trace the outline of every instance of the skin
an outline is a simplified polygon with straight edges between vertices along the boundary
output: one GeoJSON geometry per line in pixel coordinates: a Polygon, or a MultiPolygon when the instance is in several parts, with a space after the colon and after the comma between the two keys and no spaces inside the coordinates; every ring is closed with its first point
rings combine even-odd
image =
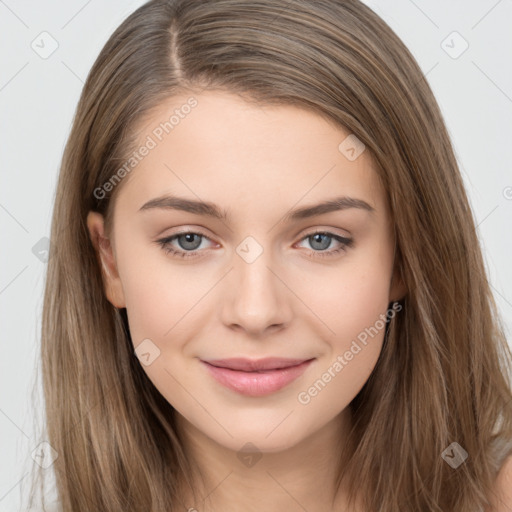
{"type": "MultiPolygon", "coordinates": [[[[334,488],[335,470],[340,461],[336,449],[352,422],[348,405],[370,376],[382,347],[384,328],[346,365],[308,404],[299,403],[298,396],[319,379],[365,328],[373,326],[391,302],[405,296],[404,284],[393,274],[395,241],[385,193],[367,150],[351,162],[337,147],[350,134],[315,113],[292,106],[259,107],[227,92],[209,91],[193,95],[199,103],[133,170],[122,185],[115,204],[113,230],[108,239],[101,214],[90,212],[86,222],[104,268],[106,297],[118,308],[126,308],[134,347],[149,338],[161,353],[150,365],[142,367],[156,387],[177,411],[177,421],[190,457],[207,478],[204,488],[198,481],[193,484],[207,500],[193,503],[184,495],[184,505],[198,510],[257,511],[343,510],[346,497],[342,486],[337,494],[334,488]],[[247,397],[222,386],[208,374],[199,359],[239,357],[260,358],[270,356],[315,359],[303,375],[279,391],[265,397],[247,397]],[[229,211],[229,221],[171,209],[139,210],[145,202],[169,193],[188,198],[210,201],[229,211]],[[287,222],[283,218],[290,210],[343,195],[365,200],[375,211],[352,208],[287,222]],[[194,257],[186,259],[167,254],[156,240],[173,235],[181,229],[205,235],[194,257]],[[353,239],[353,245],[328,258],[318,254],[341,247],[334,237],[316,243],[307,237],[317,229],[353,239]],[[254,238],[264,252],[250,264],[235,251],[248,235],[254,238]],[[236,456],[248,441],[258,448],[258,461],[250,466],[236,456]]],[[[174,97],[154,110],[139,131],[141,146],[151,130],[187,101],[188,95],[174,97]]],[[[185,253],[192,243],[177,238],[169,245],[185,253]]]]}

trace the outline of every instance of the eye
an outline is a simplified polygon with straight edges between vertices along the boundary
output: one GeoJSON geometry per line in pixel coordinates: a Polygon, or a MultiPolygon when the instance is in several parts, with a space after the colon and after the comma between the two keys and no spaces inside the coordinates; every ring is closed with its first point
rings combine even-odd
{"type": "MultiPolygon", "coordinates": [[[[207,236],[201,233],[189,231],[184,231],[156,241],[162,248],[166,254],[182,258],[192,258],[200,256],[199,251],[203,240],[210,240],[207,236]],[[178,246],[172,244],[176,242],[178,246]]],[[[329,257],[337,255],[353,245],[353,239],[344,237],[325,231],[315,231],[302,238],[301,241],[307,240],[313,248],[311,257],[329,257]],[[334,240],[339,245],[337,248],[328,250],[334,240]]]]}
{"type": "Polygon", "coordinates": [[[313,249],[312,254],[313,252],[312,258],[319,257],[328,257],[335,256],[353,246],[353,239],[344,237],[325,231],[316,231],[305,236],[302,240],[308,241],[313,249]],[[336,249],[327,250],[331,245],[334,240],[338,245],[336,249]]]}
{"type": "Polygon", "coordinates": [[[189,231],[185,231],[156,241],[162,248],[166,254],[171,254],[178,257],[187,258],[195,257],[199,255],[197,251],[201,245],[202,239],[210,240],[203,234],[189,231]],[[176,248],[175,246],[171,245],[175,240],[180,247],[176,248]]]}

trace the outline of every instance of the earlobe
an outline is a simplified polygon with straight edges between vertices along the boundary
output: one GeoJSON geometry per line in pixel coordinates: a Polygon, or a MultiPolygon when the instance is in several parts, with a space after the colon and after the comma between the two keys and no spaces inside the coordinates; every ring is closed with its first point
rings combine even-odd
{"type": "Polygon", "coordinates": [[[103,216],[97,212],[89,211],[87,218],[87,225],[90,237],[95,250],[98,262],[100,266],[106,295],[108,300],[117,308],[126,308],[123,287],[118,272],[115,257],[110,239],[105,236],[103,216]]]}
{"type": "Polygon", "coordinates": [[[396,266],[393,273],[390,285],[390,292],[389,301],[393,302],[402,300],[406,295],[408,290],[403,279],[402,273],[399,267],[396,266]]]}

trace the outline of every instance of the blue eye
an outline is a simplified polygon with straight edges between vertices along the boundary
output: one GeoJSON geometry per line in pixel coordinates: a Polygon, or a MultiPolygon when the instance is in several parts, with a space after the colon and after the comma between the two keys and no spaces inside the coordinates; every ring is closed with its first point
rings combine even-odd
{"type": "Polygon", "coordinates": [[[313,248],[318,249],[313,251],[313,257],[328,257],[337,255],[348,248],[353,246],[353,239],[340,236],[329,232],[318,231],[305,236],[302,240],[307,240],[313,248]],[[337,249],[326,250],[331,244],[332,240],[335,240],[339,245],[337,249]]]}
{"type": "Polygon", "coordinates": [[[201,244],[201,238],[208,238],[200,233],[190,232],[182,232],[157,241],[159,243],[166,254],[171,254],[174,256],[185,258],[197,256],[197,250],[201,244]],[[176,239],[181,247],[181,249],[177,250],[170,244],[176,239]]]}
{"type": "MultiPolygon", "coordinates": [[[[199,249],[202,239],[210,240],[207,236],[196,232],[187,231],[170,236],[156,241],[162,248],[166,254],[182,258],[191,258],[199,256],[199,249]],[[179,248],[172,245],[173,241],[178,241],[179,248]]],[[[311,258],[335,256],[353,245],[353,239],[340,236],[329,232],[321,231],[317,231],[307,235],[300,240],[307,240],[313,248],[311,258]],[[337,249],[325,250],[330,247],[333,240],[340,244],[337,249]]]]}

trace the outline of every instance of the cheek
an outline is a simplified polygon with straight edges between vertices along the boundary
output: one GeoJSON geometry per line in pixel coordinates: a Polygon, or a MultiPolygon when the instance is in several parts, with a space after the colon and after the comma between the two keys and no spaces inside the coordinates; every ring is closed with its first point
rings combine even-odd
{"type": "Polygon", "coordinates": [[[303,413],[311,417],[322,417],[324,422],[333,418],[349,405],[367,381],[374,369],[382,349],[389,303],[389,287],[388,274],[377,272],[370,273],[366,271],[361,273],[355,272],[336,282],[331,282],[328,289],[335,300],[330,301],[315,294],[315,306],[322,315],[322,319],[333,332],[323,338],[326,357],[318,360],[315,370],[301,389],[296,398],[303,413]]]}
{"type": "Polygon", "coordinates": [[[367,328],[374,326],[380,315],[385,313],[389,304],[389,291],[392,262],[390,256],[381,252],[369,250],[366,254],[361,254],[356,257],[349,256],[336,268],[325,268],[320,272],[302,281],[296,293],[305,298],[305,302],[320,321],[321,331],[337,351],[343,350],[348,342],[356,337],[367,328]]]}
{"type": "Polygon", "coordinates": [[[304,401],[299,400],[303,405],[315,401],[317,405],[335,411],[348,405],[365,383],[373,370],[380,354],[384,337],[389,303],[389,285],[391,277],[392,257],[388,252],[383,253],[376,247],[366,253],[366,257],[361,254],[356,263],[346,260],[335,272],[331,270],[323,276],[317,275],[315,280],[303,283],[299,292],[307,298],[307,304],[320,320],[316,323],[320,329],[326,356],[319,361],[313,377],[307,385],[312,386],[310,394],[307,387],[302,390],[306,394],[304,401]]]}
{"type": "Polygon", "coordinates": [[[155,386],[169,402],[180,410],[190,408],[190,397],[180,384],[186,382],[187,389],[197,387],[194,382],[197,377],[193,360],[184,357],[184,352],[190,340],[200,336],[202,325],[198,318],[204,315],[204,309],[208,304],[203,297],[216,281],[199,277],[197,272],[185,272],[183,266],[170,263],[153,253],[149,255],[131,253],[119,266],[126,302],[126,306],[131,338],[134,349],[140,346],[139,358],[143,369],[155,386]],[[149,357],[144,365],[144,358],[140,356],[149,352],[149,357]],[[141,264],[142,260],[150,263],[141,264]]]}
{"type": "Polygon", "coordinates": [[[309,396],[314,397],[321,392],[323,396],[318,401],[322,406],[334,411],[343,409],[356,395],[367,380],[374,368],[381,351],[385,333],[387,304],[383,297],[369,293],[360,295],[349,300],[341,300],[336,307],[331,305],[329,312],[324,308],[326,323],[336,333],[324,338],[325,353],[326,357],[321,358],[311,379],[306,385],[314,388],[310,394],[307,388],[303,389],[309,396]]]}
{"type": "Polygon", "coordinates": [[[176,334],[181,333],[186,325],[190,330],[190,322],[201,308],[198,307],[203,297],[214,284],[215,280],[194,271],[189,267],[172,262],[161,249],[150,247],[129,251],[120,245],[118,267],[123,287],[132,338],[134,345],[146,338],[154,339],[161,348],[169,339],[182,339],[176,334]]]}

